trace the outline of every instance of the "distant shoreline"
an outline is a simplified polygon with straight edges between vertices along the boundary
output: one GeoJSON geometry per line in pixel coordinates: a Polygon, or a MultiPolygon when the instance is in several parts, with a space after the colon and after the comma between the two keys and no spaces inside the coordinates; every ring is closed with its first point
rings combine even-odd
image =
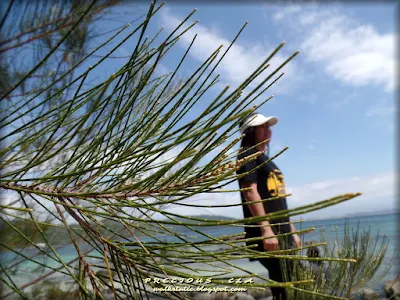
{"type": "Polygon", "coordinates": [[[334,220],[347,218],[366,217],[371,216],[390,215],[394,215],[399,214],[399,212],[393,211],[383,211],[381,212],[374,212],[366,213],[368,212],[361,213],[345,214],[347,215],[339,216],[325,217],[309,219],[303,218],[293,217],[292,220],[300,221],[301,220],[308,222],[311,221],[315,221],[334,220]]]}
{"type": "MultiPolygon", "coordinates": [[[[340,216],[334,216],[315,218],[316,217],[307,218],[303,216],[297,216],[291,217],[292,222],[293,221],[298,221],[302,220],[306,222],[313,221],[335,220],[340,219],[348,218],[365,217],[369,216],[388,215],[392,215],[399,214],[400,212],[396,211],[386,210],[385,211],[371,212],[364,212],[348,214],[340,216]]],[[[241,218],[231,218],[226,216],[212,215],[192,215],[188,217],[202,218],[212,220],[233,220],[237,219],[239,220],[241,218]]],[[[156,220],[160,220],[161,221],[166,219],[154,219],[156,220]]]]}
{"type": "Polygon", "coordinates": [[[381,212],[376,212],[364,213],[356,214],[358,213],[353,214],[349,214],[344,217],[347,217],[367,216],[382,215],[394,215],[399,213],[400,212],[392,211],[383,211],[381,212]]]}

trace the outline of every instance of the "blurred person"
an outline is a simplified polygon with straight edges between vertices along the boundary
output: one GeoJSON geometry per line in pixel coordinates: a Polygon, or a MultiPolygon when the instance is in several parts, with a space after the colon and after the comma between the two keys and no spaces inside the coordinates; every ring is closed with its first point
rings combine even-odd
{"type": "MultiPolygon", "coordinates": [[[[267,117],[259,113],[252,113],[243,120],[240,125],[240,131],[244,136],[241,142],[241,148],[237,158],[239,160],[260,151],[263,152],[256,159],[243,165],[237,172],[238,175],[243,175],[243,177],[239,177],[239,185],[241,189],[246,188],[251,188],[251,190],[245,191],[241,191],[241,196],[243,212],[245,218],[256,216],[263,216],[266,214],[288,209],[285,194],[286,194],[283,174],[273,161],[269,161],[269,151],[265,154],[269,147],[270,142],[272,135],[271,127],[278,123],[278,118],[273,116],[267,117]],[[251,203],[273,197],[280,197],[275,200],[268,200],[264,202],[251,203]],[[254,145],[258,145],[251,149],[254,145]]],[[[246,238],[264,237],[265,239],[257,241],[246,241],[247,246],[256,244],[256,248],[250,248],[259,251],[275,251],[287,249],[293,249],[293,247],[301,247],[301,242],[298,234],[290,234],[284,237],[277,237],[278,234],[292,233],[296,231],[294,225],[289,223],[290,221],[289,217],[283,217],[269,221],[265,220],[260,222],[249,224],[254,226],[245,226],[246,238]]],[[[286,259],[285,268],[280,259],[274,258],[258,258],[250,257],[250,261],[258,261],[268,269],[269,278],[277,282],[284,282],[284,275],[285,269],[289,279],[293,268],[292,262],[286,259]]],[[[287,296],[284,288],[271,288],[274,299],[286,300],[287,296]]]]}

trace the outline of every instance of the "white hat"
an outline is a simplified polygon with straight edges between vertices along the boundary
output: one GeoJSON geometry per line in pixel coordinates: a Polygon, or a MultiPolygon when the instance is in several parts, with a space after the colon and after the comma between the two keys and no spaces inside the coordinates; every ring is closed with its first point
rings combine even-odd
{"type": "Polygon", "coordinates": [[[266,123],[270,126],[276,125],[278,121],[278,118],[274,116],[266,117],[259,113],[255,113],[251,114],[244,120],[243,125],[240,126],[240,131],[242,135],[246,129],[264,124],[266,123]]]}

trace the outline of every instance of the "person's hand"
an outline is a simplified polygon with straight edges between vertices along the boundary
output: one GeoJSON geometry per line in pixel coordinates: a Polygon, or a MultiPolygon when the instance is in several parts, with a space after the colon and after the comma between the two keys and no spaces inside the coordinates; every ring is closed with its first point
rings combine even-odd
{"type": "Polygon", "coordinates": [[[302,245],[300,237],[296,234],[293,234],[294,242],[294,243],[296,247],[296,248],[300,248],[302,245]]]}
{"type": "Polygon", "coordinates": [[[261,230],[262,234],[262,236],[267,239],[263,239],[263,246],[264,250],[269,251],[275,251],[279,250],[279,245],[278,240],[275,235],[270,226],[267,227],[263,227],[261,230]]]}

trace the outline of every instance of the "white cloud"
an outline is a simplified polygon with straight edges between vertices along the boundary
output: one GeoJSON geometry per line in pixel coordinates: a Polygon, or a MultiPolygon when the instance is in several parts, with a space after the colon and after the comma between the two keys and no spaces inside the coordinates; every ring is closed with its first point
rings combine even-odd
{"type": "MultiPolygon", "coordinates": [[[[222,61],[216,71],[221,72],[223,84],[231,84],[236,86],[242,83],[251,73],[255,71],[274,49],[265,47],[261,42],[250,45],[241,44],[237,40],[222,61]]],[[[179,43],[182,47],[187,48],[191,42],[195,34],[198,34],[195,42],[189,53],[195,59],[201,62],[205,61],[220,45],[223,45],[222,54],[231,43],[231,40],[221,36],[220,33],[204,25],[197,25],[182,36],[179,43]]],[[[292,61],[284,67],[272,78],[276,78],[281,72],[285,72],[285,75],[279,83],[274,84],[273,91],[281,93],[288,92],[289,88],[293,88],[293,83],[299,80],[296,67],[294,62],[292,61]]],[[[264,76],[258,77],[253,83],[251,87],[255,87],[259,83],[289,57],[277,54],[270,60],[270,67],[264,72],[264,76]]],[[[172,15],[166,9],[162,16],[163,25],[169,30],[173,30],[182,21],[172,15]]],[[[267,84],[274,80],[270,79],[267,84]]],[[[233,36],[229,38],[233,39],[233,36]]]]}
{"type": "Polygon", "coordinates": [[[395,33],[383,34],[378,32],[376,28],[368,24],[361,24],[335,9],[323,9],[316,6],[305,6],[286,7],[278,11],[274,16],[275,21],[290,26],[290,31],[302,40],[301,45],[302,54],[310,61],[322,64],[325,68],[326,73],[338,80],[354,86],[364,86],[372,84],[384,87],[387,92],[396,89],[395,70],[396,61],[395,52],[395,33]]]}
{"type": "Polygon", "coordinates": [[[321,211],[310,213],[309,216],[322,216],[327,214],[336,216],[359,212],[369,212],[377,210],[377,203],[379,203],[379,210],[394,209],[395,205],[396,191],[396,173],[386,173],[370,177],[363,176],[331,180],[316,182],[297,187],[293,187],[290,191],[294,194],[287,200],[292,208],[301,205],[306,205],[318,201],[331,198],[335,196],[347,193],[360,192],[364,195],[347,202],[330,207],[321,211]]]}
{"type": "Polygon", "coordinates": [[[301,9],[302,8],[298,5],[289,5],[291,6],[287,6],[282,9],[274,14],[273,17],[274,20],[279,21],[284,19],[288,14],[295,13],[299,12],[301,9]]]}
{"type": "MultiPolygon", "coordinates": [[[[302,186],[288,187],[287,192],[292,194],[288,199],[288,206],[291,208],[306,205],[347,193],[361,192],[363,195],[349,201],[314,212],[305,215],[305,219],[320,218],[326,218],[346,215],[346,214],[376,211],[378,201],[380,210],[394,209],[395,205],[396,191],[396,173],[386,173],[370,177],[362,176],[328,180],[310,183],[302,186]]],[[[220,215],[241,218],[243,217],[241,206],[236,206],[220,208],[193,208],[173,205],[169,207],[167,211],[183,215],[194,215],[205,214],[220,215]]],[[[222,205],[240,203],[240,197],[239,192],[231,192],[233,193],[215,194],[200,194],[186,200],[187,203],[194,203],[197,205],[222,205]]],[[[236,182],[225,188],[230,189],[237,189],[238,186],[236,182]]]]}
{"type": "MultiPolygon", "coordinates": [[[[165,210],[177,214],[179,214],[183,216],[188,215],[221,215],[229,217],[240,218],[242,217],[241,206],[219,207],[215,208],[197,207],[191,207],[176,205],[171,205],[165,210]]],[[[201,194],[188,198],[183,202],[185,203],[204,206],[221,205],[227,205],[240,203],[240,196],[238,192],[234,192],[230,193],[223,193],[201,194]]],[[[236,184],[230,186],[233,189],[238,189],[238,185],[236,184]]],[[[159,213],[156,217],[160,217],[159,213]]]]}

